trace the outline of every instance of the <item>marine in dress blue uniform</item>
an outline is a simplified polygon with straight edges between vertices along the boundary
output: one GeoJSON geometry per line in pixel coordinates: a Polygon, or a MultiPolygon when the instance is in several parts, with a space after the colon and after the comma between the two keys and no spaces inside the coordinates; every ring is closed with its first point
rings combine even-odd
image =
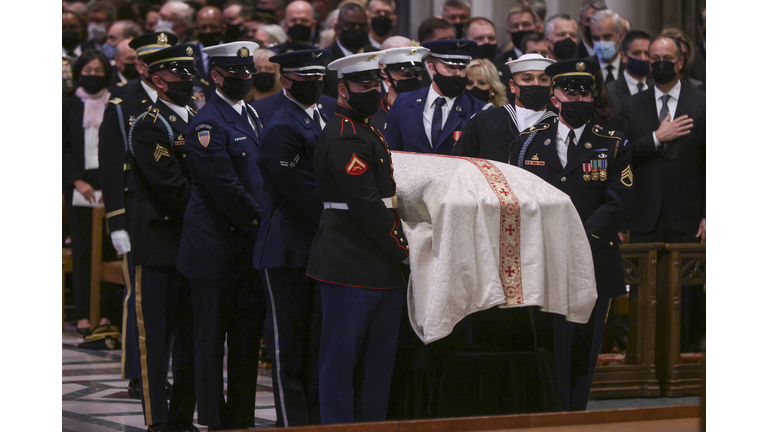
{"type": "Polygon", "coordinates": [[[381,97],[379,90],[380,78],[376,53],[362,53],[334,61],[327,67],[338,74],[338,106],[335,114],[321,134],[315,151],[314,171],[323,210],[318,231],[313,240],[306,274],[319,282],[322,300],[323,318],[320,348],[320,398],[322,424],[385,420],[389,389],[396,351],[400,316],[405,293],[404,261],[408,258],[408,247],[396,207],[396,187],[390,155],[382,135],[370,125],[370,119],[376,111],[381,97]]]}
{"type": "Polygon", "coordinates": [[[371,120],[371,124],[380,131],[385,130],[387,116],[394,102],[399,94],[417,90],[428,85],[427,82],[422,81],[422,74],[425,70],[422,59],[430,52],[427,48],[412,46],[391,48],[381,51],[379,62],[383,72],[388,89],[386,93],[382,93],[382,97],[378,111],[371,120]]]}
{"type": "Polygon", "coordinates": [[[192,422],[195,408],[192,315],[189,282],[176,269],[177,253],[181,235],[183,216],[190,194],[189,177],[184,148],[188,122],[194,113],[187,105],[191,100],[191,90],[184,95],[179,91],[177,85],[191,84],[194,73],[193,45],[178,45],[153,52],[143,57],[148,67],[149,76],[157,91],[159,100],[135,121],[129,132],[129,159],[131,163],[131,176],[136,186],[129,232],[131,237],[136,279],[136,308],[141,370],[140,383],[142,388],[145,423],[149,426],[148,431],[197,431],[192,422]],[[173,371],[174,385],[170,401],[166,403],[166,380],[171,350],[173,357],[173,371]]]}
{"type": "MultiPolygon", "coordinates": [[[[142,77],[130,81],[122,86],[118,86],[106,108],[99,132],[99,162],[102,191],[106,214],[106,224],[116,250],[123,255],[123,270],[124,282],[122,340],[122,359],[121,366],[123,378],[129,379],[129,394],[135,398],[140,398],[139,383],[139,350],[136,343],[135,282],[130,240],[128,232],[129,216],[132,212],[130,203],[136,187],[129,180],[130,165],[126,159],[128,144],[128,133],[134,120],[157,101],[157,93],[151,83],[145,69],[142,77]]],[[[133,39],[128,45],[136,51],[138,61],[143,62],[144,56],[175,44],[178,39],[172,33],[154,32],[133,39]]]]}
{"type": "Polygon", "coordinates": [[[619,248],[620,241],[618,233],[626,222],[628,205],[634,184],[631,162],[631,150],[622,132],[604,130],[591,121],[595,74],[600,73],[599,64],[588,60],[573,59],[559,62],[548,67],[545,72],[552,77],[554,93],[551,101],[559,108],[560,116],[548,119],[522,132],[515,142],[510,159],[518,166],[537,175],[555,187],[569,195],[584,224],[584,228],[592,250],[598,294],[596,305],[587,324],[578,324],[565,321],[563,316],[553,314],[554,348],[559,409],[568,410],[586,410],[598,353],[601,346],[605,320],[611,298],[626,294],[623,266],[619,248]]]}
{"type": "Polygon", "coordinates": [[[282,98],[271,122],[264,130],[265,147],[260,150],[257,161],[264,180],[264,217],[254,251],[254,267],[260,269],[269,300],[264,339],[273,359],[272,371],[274,395],[278,426],[283,427],[320,424],[318,385],[318,355],[321,321],[320,297],[315,280],[305,276],[313,237],[318,228],[323,207],[318,194],[313,171],[313,157],[316,143],[328,119],[321,116],[316,105],[322,93],[326,64],[331,56],[329,51],[315,49],[289,52],[271,57],[269,61],[279,64],[282,84],[286,90],[286,97],[282,98]]]}
{"type": "Polygon", "coordinates": [[[251,87],[251,75],[254,70],[252,53],[259,46],[251,42],[235,42],[205,48],[213,66],[212,78],[218,85],[213,97],[190,123],[186,141],[186,149],[192,182],[191,194],[185,215],[178,261],[178,270],[189,278],[192,292],[195,350],[195,378],[199,423],[214,428],[247,428],[253,426],[259,345],[266,307],[259,274],[253,267],[253,251],[262,215],[261,197],[263,181],[256,162],[261,142],[262,126],[256,112],[242,101],[251,87]],[[223,392],[223,359],[225,338],[228,352],[228,387],[226,403],[223,392]]]}
{"type": "Polygon", "coordinates": [[[472,59],[471,54],[478,44],[468,40],[441,40],[423,43],[424,48],[430,49],[430,55],[426,58],[427,66],[434,77],[432,84],[428,87],[398,96],[387,116],[386,127],[383,132],[390,149],[421,153],[450,154],[470,118],[477,112],[485,108],[492,108],[492,104],[487,104],[471,96],[464,91],[468,81],[466,76],[467,66],[472,59]]]}

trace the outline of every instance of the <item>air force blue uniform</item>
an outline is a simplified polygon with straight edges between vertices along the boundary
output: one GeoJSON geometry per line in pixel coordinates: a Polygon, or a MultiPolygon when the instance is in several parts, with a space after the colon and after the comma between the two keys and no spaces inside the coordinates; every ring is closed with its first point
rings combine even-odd
{"type": "MultiPolygon", "coordinates": [[[[276,113],[278,108],[283,105],[287,98],[284,93],[284,89],[278,92],[265,98],[250,102],[250,105],[259,113],[261,120],[265,127],[269,126],[271,120],[276,113]]],[[[336,99],[326,95],[322,95],[316,104],[319,112],[329,119],[334,113],[336,105],[336,99]]]]}

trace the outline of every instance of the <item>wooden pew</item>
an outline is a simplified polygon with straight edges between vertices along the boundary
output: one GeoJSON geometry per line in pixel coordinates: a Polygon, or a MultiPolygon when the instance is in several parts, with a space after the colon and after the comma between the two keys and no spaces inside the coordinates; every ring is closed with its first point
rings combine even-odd
{"type": "Polygon", "coordinates": [[[116,261],[102,262],[103,220],[105,216],[105,211],[104,207],[94,207],[92,211],[92,232],[91,255],[91,277],[90,300],[90,320],[92,329],[98,326],[101,316],[101,281],[124,285],[122,265],[122,261],[116,261]]]}
{"type": "Polygon", "coordinates": [[[681,292],[683,286],[706,285],[706,244],[666,244],[665,248],[668,252],[661,261],[658,278],[659,282],[657,297],[659,308],[657,319],[657,347],[656,358],[657,370],[662,395],[668,397],[699,395],[702,388],[702,368],[703,354],[699,353],[681,355],[681,292]]]}
{"type": "Polygon", "coordinates": [[[656,376],[656,345],[657,271],[659,255],[664,247],[663,243],[622,244],[621,250],[625,271],[625,279],[630,288],[628,314],[629,312],[629,332],[626,355],[617,365],[597,366],[590,396],[592,400],[599,399],[639,397],[656,397],[660,395],[659,383],[656,376]]]}

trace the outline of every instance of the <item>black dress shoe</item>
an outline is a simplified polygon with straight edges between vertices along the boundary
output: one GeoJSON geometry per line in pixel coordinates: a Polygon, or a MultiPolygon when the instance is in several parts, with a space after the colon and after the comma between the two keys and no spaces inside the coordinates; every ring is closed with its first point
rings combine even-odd
{"type": "Polygon", "coordinates": [[[142,395],[140,386],[138,378],[133,378],[129,380],[128,387],[128,394],[130,398],[140,400],[142,399],[142,395]]]}
{"type": "Polygon", "coordinates": [[[177,429],[174,428],[172,423],[168,422],[169,423],[165,423],[153,425],[148,426],[148,428],[146,432],[176,432],[177,429]]]}
{"type": "Polygon", "coordinates": [[[175,425],[176,431],[183,432],[199,432],[199,429],[191,422],[176,422],[175,425]]]}
{"type": "Polygon", "coordinates": [[[79,327],[75,330],[77,330],[77,333],[85,337],[91,334],[91,331],[90,327],[79,328],[79,327]]]}

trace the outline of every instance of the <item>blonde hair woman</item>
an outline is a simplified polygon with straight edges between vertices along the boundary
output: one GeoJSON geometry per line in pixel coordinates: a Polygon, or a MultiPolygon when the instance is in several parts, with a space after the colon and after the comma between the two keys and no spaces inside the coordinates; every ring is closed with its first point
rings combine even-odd
{"type": "Polygon", "coordinates": [[[270,58],[275,55],[272,51],[260,48],[253,52],[254,65],[257,72],[253,74],[253,87],[248,95],[245,99],[246,102],[256,101],[267,97],[278,92],[282,89],[279,79],[280,74],[278,65],[269,61],[270,58]]]}
{"type": "Polygon", "coordinates": [[[472,59],[469,65],[467,73],[468,81],[466,89],[467,93],[476,98],[484,102],[488,102],[492,103],[494,107],[500,107],[508,103],[504,86],[501,84],[498,71],[493,63],[486,59],[472,59]]]}

